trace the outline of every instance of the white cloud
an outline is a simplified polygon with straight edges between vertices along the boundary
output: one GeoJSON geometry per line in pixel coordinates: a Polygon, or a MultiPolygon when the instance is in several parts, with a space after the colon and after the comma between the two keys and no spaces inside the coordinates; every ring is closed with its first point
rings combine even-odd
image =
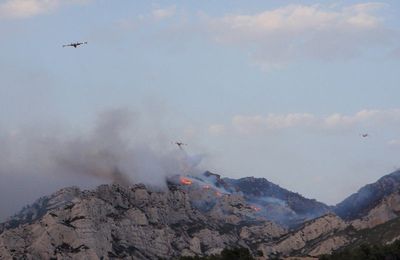
{"type": "Polygon", "coordinates": [[[160,20],[174,16],[176,12],[176,7],[174,6],[169,6],[171,7],[163,8],[158,8],[153,10],[152,13],[152,17],[157,20],[160,20]]]}
{"type": "Polygon", "coordinates": [[[393,123],[400,122],[400,109],[378,110],[370,110],[366,109],[360,111],[353,115],[347,115],[333,114],[324,118],[323,119],[323,126],[330,128],[348,127],[360,124],[366,124],[371,125],[376,124],[393,123]]]}
{"type": "Polygon", "coordinates": [[[219,18],[208,18],[208,28],[218,42],[239,46],[251,51],[252,58],[258,63],[266,67],[279,67],[293,61],[306,58],[323,60],[336,59],[349,59],[361,53],[364,49],[378,46],[388,43],[392,37],[385,25],[382,18],[376,13],[385,6],[380,3],[368,3],[344,7],[340,9],[318,5],[291,5],[250,15],[237,14],[224,16],[219,18]]]}
{"type": "Polygon", "coordinates": [[[390,140],[388,143],[388,145],[395,147],[400,147],[400,139],[392,139],[394,140],[390,140]]]}
{"type": "Polygon", "coordinates": [[[59,8],[64,5],[71,4],[83,4],[89,2],[89,0],[69,0],[71,1],[63,0],[6,0],[5,2],[0,4],[0,18],[27,18],[38,15],[49,13],[59,8]]]}
{"type": "Polygon", "coordinates": [[[225,133],[225,126],[222,124],[213,124],[208,127],[208,132],[213,135],[220,135],[224,133],[225,133]]]}
{"type": "Polygon", "coordinates": [[[293,113],[291,114],[269,114],[266,116],[259,116],[261,115],[253,116],[248,116],[238,115],[233,117],[232,122],[235,129],[242,133],[261,132],[259,131],[274,130],[294,127],[301,126],[308,126],[314,124],[316,120],[315,116],[311,114],[305,113],[293,113]]]}
{"type": "MultiPolygon", "coordinates": [[[[312,114],[306,113],[270,114],[265,115],[267,116],[257,115],[251,116],[237,115],[232,118],[232,123],[231,127],[236,131],[242,134],[247,134],[260,133],[277,130],[302,127],[306,127],[311,129],[328,130],[333,130],[354,129],[359,127],[364,128],[373,127],[379,125],[393,125],[400,126],[400,109],[389,109],[385,110],[369,109],[364,109],[352,115],[344,115],[337,113],[324,116],[317,116],[312,114]]],[[[228,126],[220,125],[211,125],[208,132],[212,133],[222,128],[225,132],[228,126]]]]}

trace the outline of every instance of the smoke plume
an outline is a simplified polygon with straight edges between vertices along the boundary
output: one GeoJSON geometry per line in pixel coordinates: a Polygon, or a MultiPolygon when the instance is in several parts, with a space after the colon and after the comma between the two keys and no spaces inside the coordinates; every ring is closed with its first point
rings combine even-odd
{"type": "Polygon", "coordinates": [[[65,186],[75,185],[85,188],[100,184],[113,182],[125,185],[136,183],[143,183],[151,186],[166,187],[166,178],[173,175],[195,174],[202,171],[196,168],[202,159],[201,155],[190,156],[186,151],[173,145],[168,135],[163,133],[163,129],[141,129],[141,123],[136,114],[124,109],[114,109],[100,114],[92,129],[83,133],[70,132],[66,130],[39,128],[26,128],[12,131],[0,130],[0,187],[2,194],[0,201],[0,220],[14,213],[24,205],[41,196],[45,195],[65,186]]]}

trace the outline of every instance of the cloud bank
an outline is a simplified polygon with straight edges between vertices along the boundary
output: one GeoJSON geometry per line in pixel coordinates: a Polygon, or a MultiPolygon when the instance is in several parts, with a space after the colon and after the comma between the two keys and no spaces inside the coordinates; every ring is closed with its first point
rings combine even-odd
{"type": "Polygon", "coordinates": [[[232,14],[221,17],[207,18],[207,26],[216,41],[225,44],[241,47],[249,51],[251,56],[256,63],[266,68],[275,68],[284,66],[291,62],[305,59],[324,60],[350,59],[359,55],[371,48],[385,48],[394,44],[399,44],[398,33],[392,30],[385,25],[383,17],[380,12],[386,5],[382,3],[364,3],[339,8],[335,6],[328,6],[319,4],[313,5],[290,5],[253,14],[232,14]]]}
{"type": "Polygon", "coordinates": [[[20,19],[27,18],[39,15],[46,14],[53,12],[64,6],[74,4],[84,4],[89,2],[91,0],[6,0],[4,3],[0,4],[0,18],[9,18],[20,19]]]}
{"type": "Polygon", "coordinates": [[[333,131],[338,130],[350,130],[362,127],[369,127],[393,125],[400,126],[400,109],[389,109],[385,110],[373,109],[364,109],[352,115],[344,115],[339,113],[335,113],[324,116],[319,116],[309,113],[298,113],[278,114],[270,113],[266,115],[237,115],[232,118],[231,125],[215,124],[208,126],[208,133],[215,135],[224,133],[228,129],[234,130],[236,132],[242,134],[267,133],[268,132],[293,128],[304,128],[318,130],[329,130],[333,131]]]}
{"type": "Polygon", "coordinates": [[[155,8],[151,13],[153,18],[157,20],[160,20],[168,18],[174,16],[176,13],[176,6],[169,6],[171,7],[161,8],[155,8]]]}

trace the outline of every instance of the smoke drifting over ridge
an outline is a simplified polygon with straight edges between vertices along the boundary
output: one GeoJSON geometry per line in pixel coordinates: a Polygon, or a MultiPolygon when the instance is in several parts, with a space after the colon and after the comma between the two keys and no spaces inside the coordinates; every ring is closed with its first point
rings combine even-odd
{"type": "Polygon", "coordinates": [[[0,201],[0,221],[40,196],[45,195],[65,186],[76,185],[85,188],[107,182],[114,182],[122,184],[140,183],[160,187],[166,187],[166,177],[177,174],[195,174],[203,172],[195,167],[201,162],[202,155],[190,156],[183,150],[172,145],[170,138],[163,134],[163,129],[141,129],[141,125],[135,114],[122,108],[104,112],[100,114],[93,129],[83,134],[71,133],[67,131],[35,130],[31,129],[8,132],[0,128],[0,187],[2,194],[0,201]]]}

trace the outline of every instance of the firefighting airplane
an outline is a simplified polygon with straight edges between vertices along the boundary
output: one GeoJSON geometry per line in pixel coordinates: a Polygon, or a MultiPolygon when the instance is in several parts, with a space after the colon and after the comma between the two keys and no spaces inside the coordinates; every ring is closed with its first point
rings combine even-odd
{"type": "Polygon", "coordinates": [[[72,47],[76,48],[81,45],[89,43],[87,42],[75,42],[77,43],[72,43],[64,45],[62,46],[65,47],[72,47]]]}
{"type": "Polygon", "coordinates": [[[180,149],[184,149],[182,147],[183,145],[187,145],[187,144],[180,142],[175,142],[175,143],[180,149]]]}
{"type": "Polygon", "coordinates": [[[365,133],[360,135],[364,138],[369,136],[369,134],[367,133],[365,133]]]}

